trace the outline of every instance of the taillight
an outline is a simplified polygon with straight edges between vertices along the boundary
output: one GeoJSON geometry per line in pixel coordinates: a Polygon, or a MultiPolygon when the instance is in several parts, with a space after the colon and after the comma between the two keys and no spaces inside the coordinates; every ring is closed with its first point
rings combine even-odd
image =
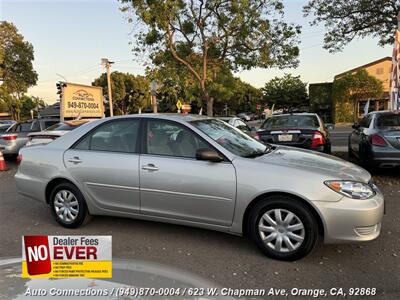
{"type": "Polygon", "coordinates": [[[377,134],[373,134],[370,138],[370,141],[372,145],[379,146],[383,146],[383,147],[388,145],[384,139],[384,138],[377,134]]]}
{"type": "Polygon", "coordinates": [[[315,131],[311,140],[311,148],[315,148],[319,146],[321,146],[325,144],[325,141],[323,136],[320,131],[315,131]]]}
{"type": "Polygon", "coordinates": [[[2,135],[2,139],[5,140],[10,141],[15,140],[17,139],[17,135],[13,134],[8,134],[6,135],[2,135]]]}
{"type": "Polygon", "coordinates": [[[22,157],[23,159],[22,154],[18,154],[17,158],[16,159],[17,164],[20,164],[22,161],[22,157]]]}
{"type": "Polygon", "coordinates": [[[255,133],[254,138],[258,140],[260,140],[260,137],[258,133],[255,133]]]}

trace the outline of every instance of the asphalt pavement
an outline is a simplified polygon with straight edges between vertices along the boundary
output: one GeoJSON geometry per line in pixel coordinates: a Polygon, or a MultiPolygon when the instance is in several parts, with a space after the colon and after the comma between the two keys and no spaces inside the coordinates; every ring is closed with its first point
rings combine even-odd
{"type": "Polygon", "coordinates": [[[2,224],[0,228],[0,257],[10,257],[21,256],[21,235],[113,235],[113,257],[154,262],[188,271],[214,282],[224,287],[247,288],[321,288],[328,289],[337,287],[345,289],[359,287],[377,288],[379,299],[400,299],[400,172],[387,170],[375,175],[374,180],[384,193],[386,201],[386,214],[383,221],[381,236],[375,241],[354,245],[319,245],[307,258],[294,262],[282,262],[267,258],[246,238],[206,230],[160,223],[119,218],[103,217],[94,217],[92,221],[82,228],[71,230],[63,228],[52,219],[48,207],[41,203],[24,197],[16,193],[14,177],[16,166],[9,163],[11,170],[0,173],[0,219],[2,224]]]}

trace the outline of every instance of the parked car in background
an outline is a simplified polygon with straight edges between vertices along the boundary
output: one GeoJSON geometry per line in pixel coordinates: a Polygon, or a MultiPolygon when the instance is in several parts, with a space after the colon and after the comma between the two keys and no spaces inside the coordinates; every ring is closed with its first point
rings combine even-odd
{"type": "Polygon", "coordinates": [[[16,121],[10,120],[0,120],[0,133],[7,131],[12,125],[16,123],[16,121]]]}
{"type": "Polygon", "coordinates": [[[256,132],[256,131],[255,127],[250,127],[244,122],[243,122],[241,118],[237,117],[219,117],[217,118],[229,124],[238,129],[251,136],[255,136],[256,132]]]}
{"type": "Polygon", "coordinates": [[[73,228],[81,226],[90,215],[107,215],[136,218],[205,228],[240,235],[247,234],[265,254],[276,259],[293,260],[306,256],[313,249],[320,237],[327,243],[356,242],[373,240],[379,236],[384,209],[384,196],[371,181],[371,175],[361,167],[335,157],[291,147],[265,145],[220,120],[197,115],[171,114],[139,114],[97,120],[80,127],[44,146],[27,147],[21,148],[21,163],[15,176],[17,189],[21,194],[37,199],[50,206],[50,211],[57,222],[64,227],[73,228]]]}
{"type": "Polygon", "coordinates": [[[313,113],[293,113],[289,114],[283,114],[273,115],[267,118],[261,126],[256,135],[256,138],[265,143],[277,144],[296,147],[324,152],[330,154],[331,152],[331,147],[330,136],[328,128],[317,114],[313,113]]]}
{"type": "Polygon", "coordinates": [[[28,134],[32,132],[36,132],[41,131],[59,122],[59,119],[37,119],[29,121],[20,122],[13,125],[5,132],[0,135],[0,149],[4,155],[9,155],[14,156],[18,155],[19,150],[28,142],[28,134]]]}
{"type": "Polygon", "coordinates": [[[250,114],[246,113],[240,113],[236,115],[238,116],[237,117],[241,119],[246,122],[251,121],[251,117],[250,114]]]}
{"type": "Polygon", "coordinates": [[[63,135],[75,129],[90,121],[87,120],[74,120],[72,121],[67,121],[55,124],[42,131],[38,132],[33,132],[28,134],[28,142],[26,143],[26,147],[42,144],[47,144],[58,138],[63,135]]]}
{"type": "Polygon", "coordinates": [[[354,123],[352,133],[349,135],[348,144],[349,155],[358,158],[361,164],[368,167],[378,167],[387,168],[400,166],[400,111],[378,111],[367,114],[359,123],[354,123]]]}

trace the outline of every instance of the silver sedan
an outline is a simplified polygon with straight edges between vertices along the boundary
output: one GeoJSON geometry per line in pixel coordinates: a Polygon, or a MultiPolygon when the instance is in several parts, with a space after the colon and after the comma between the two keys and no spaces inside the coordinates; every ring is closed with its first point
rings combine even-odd
{"type": "Polygon", "coordinates": [[[384,208],[384,200],[382,194],[372,182],[370,174],[356,165],[325,154],[281,146],[276,147],[262,144],[226,123],[212,118],[190,115],[164,115],[151,114],[115,117],[94,121],[71,132],[45,146],[30,147],[21,150],[22,160],[16,178],[17,190],[24,195],[47,203],[56,221],[67,228],[77,228],[94,215],[107,215],[142,219],[200,227],[240,235],[247,234],[265,254],[275,259],[295,260],[305,256],[312,250],[321,235],[326,243],[361,242],[375,239],[379,236],[384,208]]]}

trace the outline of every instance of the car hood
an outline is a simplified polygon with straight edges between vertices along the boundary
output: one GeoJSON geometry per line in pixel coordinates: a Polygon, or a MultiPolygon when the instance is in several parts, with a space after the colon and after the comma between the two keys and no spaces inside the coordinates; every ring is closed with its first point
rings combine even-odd
{"type": "Polygon", "coordinates": [[[261,162],[293,168],[295,168],[314,173],[319,173],[324,176],[332,179],[353,180],[367,183],[370,181],[371,177],[370,173],[364,169],[352,163],[336,157],[322,153],[290,147],[280,146],[275,146],[276,148],[271,152],[255,159],[261,162]]]}

